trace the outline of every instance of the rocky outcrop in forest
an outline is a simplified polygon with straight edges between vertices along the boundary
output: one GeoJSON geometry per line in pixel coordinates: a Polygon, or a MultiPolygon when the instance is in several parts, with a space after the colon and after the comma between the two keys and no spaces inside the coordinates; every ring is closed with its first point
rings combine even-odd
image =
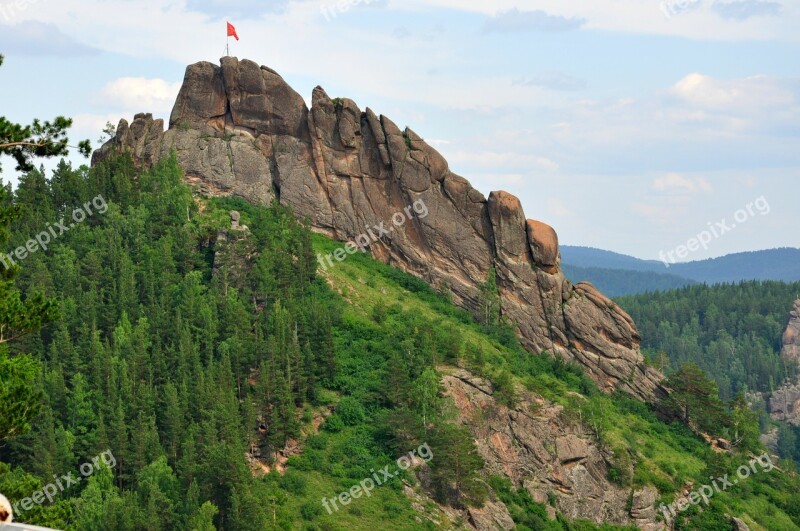
{"type": "Polygon", "coordinates": [[[795,302],[789,318],[788,324],[782,338],[782,356],[788,361],[792,361],[800,363],[800,298],[795,302]]]}
{"type": "MultiPolygon", "coordinates": [[[[769,400],[769,408],[772,418],[795,425],[800,427],[800,380],[786,382],[779,388],[773,392],[769,400]]],[[[782,337],[782,348],[781,355],[786,363],[800,363],[800,298],[794,304],[792,311],[790,312],[788,325],[782,337]]]]}
{"type": "Polygon", "coordinates": [[[146,114],[136,115],[130,124],[122,119],[114,136],[92,156],[95,164],[118,152],[129,151],[138,165],[148,167],[174,151],[188,181],[206,195],[233,195],[261,204],[275,199],[291,207],[297,216],[309,219],[314,230],[341,241],[350,241],[379,225],[392,228],[367,246],[372,255],[451,293],[455,303],[477,313],[481,304],[480,286],[495,267],[502,315],[516,326],[523,345],[532,353],[549,352],[579,363],[604,391],[620,389],[647,401],[664,392],[659,383],[662,375],[645,364],[639,349],[640,338],[632,318],[588,283],[571,284],[561,272],[557,233],[543,222],[527,219],[518,198],[506,192],[492,192],[488,198],[450,170],[446,159],[409,128],[401,129],[387,117],[360,108],[352,99],[331,99],[320,86],[313,91],[311,108],[275,71],[247,60],[223,57],[220,66],[203,61],[189,66],[166,130],[163,121],[146,114]],[[392,223],[393,217],[421,200],[428,212],[399,226],[392,223]]]}

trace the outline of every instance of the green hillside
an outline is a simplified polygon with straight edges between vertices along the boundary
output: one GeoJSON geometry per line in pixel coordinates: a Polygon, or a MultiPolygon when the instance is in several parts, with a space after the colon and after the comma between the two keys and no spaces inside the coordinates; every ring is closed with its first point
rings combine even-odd
{"type": "MultiPolygon", "coordinates": [[[[663,293],[621,297],[617,301],[635,320],[643,339],[643,351],[652,363],[670,374],[689,362],[701,367],[717,384],[721,398],[731,400],[739,393],[759,392],[767,396],[787,379],[796,379],[798,372],[796,364],[788,363],[780,357],[781,340],[793,303],[800,294],[800,283],[764,282],[743,282],[712,286],[696,286],[663,293]]],[[[760,425],[763,432],[774,426],[778,428],[778,452],[800,463],[800,428],[770,420],[762,402],[760,406],[760,425]]]]}
{"type": "MultiPolygon", "coordinates": [[[[0,372],[7,383],[29,378],[28,388],[42,390],[35,407],[21,409],[23,433],[6,437],[0,449],[0,491],[16,503],[98,456],[113,454],[113,466],[98,466],[83,481],[17,517],[24,522],[68,529],[425,529],[462,527],[466,522],[445,518],[441,507],[464,508],[498,498],[508,506],[518,529],[616,529],[583,521],[548,520],[546,508],[502,477],[486,475],[471,432],[456,424],[451,406],[441,393],[441,371],[456,365],[492,380],[496,400],[512,405],[520,388],[563,406],[571,421],[582,423],[606,452],[612,482],[630,489],[654,484],[665,504],[673,503],[676,493],[734,471],[763,450],[750,439],[729,453],[718,453],[681,423],[664,423],[654,409],[622,395],[603,395],[579,369],[546,355],[532,355],[521,349],[505,324],[485,328],[422,281],[357,253],[323,272],[316,271],[316,253],[329,253],[342,245],[307,231],[284,207],[255,207],[236,199],[193,198],[174,159],[140,175],[126,158],[89,170],[60,165],[49,178],[37,171],[27,174],[5,204],[23,207],[4,249],[17,248],[49,224],[99,196],[107,206],[22,261],[16,284],[27,301],[38,291],[57,302],[58,314],[42,329],[11,343],[0,343],[0,372]],[[335,498],[414,449],[430,448],[424,483],[408,470],[370,492],[329,513],[320,500],[335,498]],[[229,210],[238,210],[248,230],[231,229],[229,210]],[[412,489],[420,499],[414,501],[404,490],[412,489]]],[[[705,511],[693,506],[678,516],[678,529],[734,529],[727,515],[739,516],[754,529],[800,529],[800,480],[786,468],[753,474],[746,482],[714,495],[705,511]]],[[[727,404],[713,435],[729,437],[737,411],[727,404]]]]}

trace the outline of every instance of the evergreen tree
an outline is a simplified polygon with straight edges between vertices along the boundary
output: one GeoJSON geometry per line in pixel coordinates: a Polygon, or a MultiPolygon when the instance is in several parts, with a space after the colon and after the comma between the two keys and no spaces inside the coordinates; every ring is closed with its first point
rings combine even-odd
{"type": "Polygon", "coordinates": [[[490,267],[487,278],[480,288],[481,297],[480,302],[480,322],[489,330],[496,330],[500,323],[500,299],[495,267],[490,267]]]}
{"type": "Polygon", "coordinates": [[[718,396],[718,390],[716,384],[706,376],[705,372],[693,363],[686,363],[676,373],[667,379],[666,384],[672,390],[668,397],[662,402],[666,411],[676,416],[683,422],[701,431],[713,434],[720,434],[726,423],[724,407],[718,396]]]}

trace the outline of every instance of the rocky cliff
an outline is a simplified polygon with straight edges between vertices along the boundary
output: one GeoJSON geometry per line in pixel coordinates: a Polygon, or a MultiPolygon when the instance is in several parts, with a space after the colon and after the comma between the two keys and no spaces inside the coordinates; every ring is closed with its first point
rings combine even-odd
{"type": "MultiPolygon", "coordinates": [[[[774,419],[784,421],[800,427],[800,381],[788,381],[781,387],[774,391],[769,401],[771,415],[774,419]]],[[[782,338],[782,356],[787,363],[800,363],[800,299],[797,299],[790,314],[788,324],[782,338]]]]}
{"type": "MultiPolygon", "coordinates": [[[[616,485],[608,480],[609,464],[603,448],[579,421],[569,420],[562,407],[524,390],[520,390],[518,404],[512,410],[494,400],[492,383],[461,369],[445,371],[443,382],[446,395],[452,398],[458,411],[460,420],[472,432],[485,465],[485,474],[507,476],[516,487],[527,490],[535,502],[548,506],[552,519],[558,511],[571,519],[584,518],[595,522],[631,526],[653,531],[665,529],[665,525],[657,520],[656,502],[660,495],[652,485],[636,490],[616,485]]],[[[487,510],[468,510],[468,520],[477,529],[512,529],[503,525],[498,507],[492,507],[493,522],[487,524],[487,510]]]]}
{"type": "Polygon", "coordinates": [[[788,324],[782,338],[782,355],[785,360],[800,363],[800,298],[795,302],[789,318],[788,324]]]}
{"type": "Polygon", "coordinates": [[[315,231],[348,242],[380,225],[392,228],[366,246],[376,258],[412,273],[439,288],[451,291],[455,303],[476,312],[480,304],[480,286],[495,267],[503,315],[517,326],[523,345],[533,353],[551,352],[580,364],[604,390],[621,389],[648,401],[662,392],[659,373],[645,365],[639,349],[639,335],[630,317],[588,283],[571,284],[561,273],[557,234],[543,222],[527,219],[517,198],[506,192],[492,192],[487,199],[465,179],[451,172],[445,159],[410,128],[401,129],[388,118],[360,108],[350,99],[331,99],[321,87],[314,89],[311,108],[275,71],[247,60],[225,57],[218,66],[206,61],[189,66],[167,128],[149,114],[137,114],[132,123],[121,120],[115,136],[93,155],[93,164],[115,153],[129,151],[137,164],[147,167],[174,151],[188,181],[206,195],[234,195],[260,204],[276,199],[310,221],[315,231]],[[425,205],[427,216],[415,215],[400,227],[390,221],[416,203],[425,205]]]}

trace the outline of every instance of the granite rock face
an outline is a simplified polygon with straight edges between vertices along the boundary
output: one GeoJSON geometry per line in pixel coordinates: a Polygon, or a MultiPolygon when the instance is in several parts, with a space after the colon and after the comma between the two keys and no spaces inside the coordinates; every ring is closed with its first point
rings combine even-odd
{"type": "Polygon", "coordinates": [[[146,113],[137,115],[131,124],[121,120],[116,135],[94,154],[95,163],[121,151],[129,151],[137,164],[148,167],[174,150],[188,181],[206,195],[234,195],[262,205],[276,199],[310,222],[314,230],[345,242],[374,233],[364,245],[377,258],[450,292],[455,303],[475,312],[480,306],[480,287],[492,267],[496,268],[502,314],[517,326],[523,345],[533,353],[550,352],[581,364],[603,390],[621,389],[647,401],[664,392],[658,383],[663,375],[644,364],[636,328],[631,318],[587,282],[573,286],[561,273],[557,233],[545,223],[527,219],[517,198],[505,192],[492,192],[487,199],[464,178],[451,172],[445,159],[410,128],[401,129],[389,119],[346,99],[331,99],[320,86],[313,91],[311,108],[275,71],[247,60],[225,57],[219,66],[206,62],[189,65],[166,131],[163,122],[146,113]]]}
{"type": "Polygon", "coordinates": [[[800,383],[794,382],[787,382],[781,387],[774,391],[769,401],[770,407],[770,413],[773,419],[787,422],[796,426],[800,426],[800,383]]]}
{"type": "MultiPolygon", "coordinates": [[[[800,426],[800,381],[794,381],[788,380],[779,388],[774,391],[769,399],[769,410],[773,419],[787,422],[796,426],[800,426]]],[[[781,354],[786,363],[800,363],[800,299],[797,299],[789,316],[787,327],[782,337],[782,349],[781,354]]]]}
{"type": "Polygon", "coordinates": [[[792,309],[787,327],[782,338],[782,355],[785,359],[800,363],[800,299],[796,300],[792,309]]]}
{"type": "Polygon", "coordinates": [[[524,391],[520,392],[517,405],[511,410],[495,400],[491,383],[458,368],[443,377],[444,393],[454,400],[461,422],[471,431],[483,461],[485,473],[507,476],[516,487],[526,489],[534,501],[551,507],[571,519],[584,518],[600,523],[610,523],[654,531],[665,529],[665,525],[657,520],[658,491],[651,486],[636,490],[616,485],[608,480],[608,458],[591,433],[581,424],[567,418],[562,407],[524,391]]]}

